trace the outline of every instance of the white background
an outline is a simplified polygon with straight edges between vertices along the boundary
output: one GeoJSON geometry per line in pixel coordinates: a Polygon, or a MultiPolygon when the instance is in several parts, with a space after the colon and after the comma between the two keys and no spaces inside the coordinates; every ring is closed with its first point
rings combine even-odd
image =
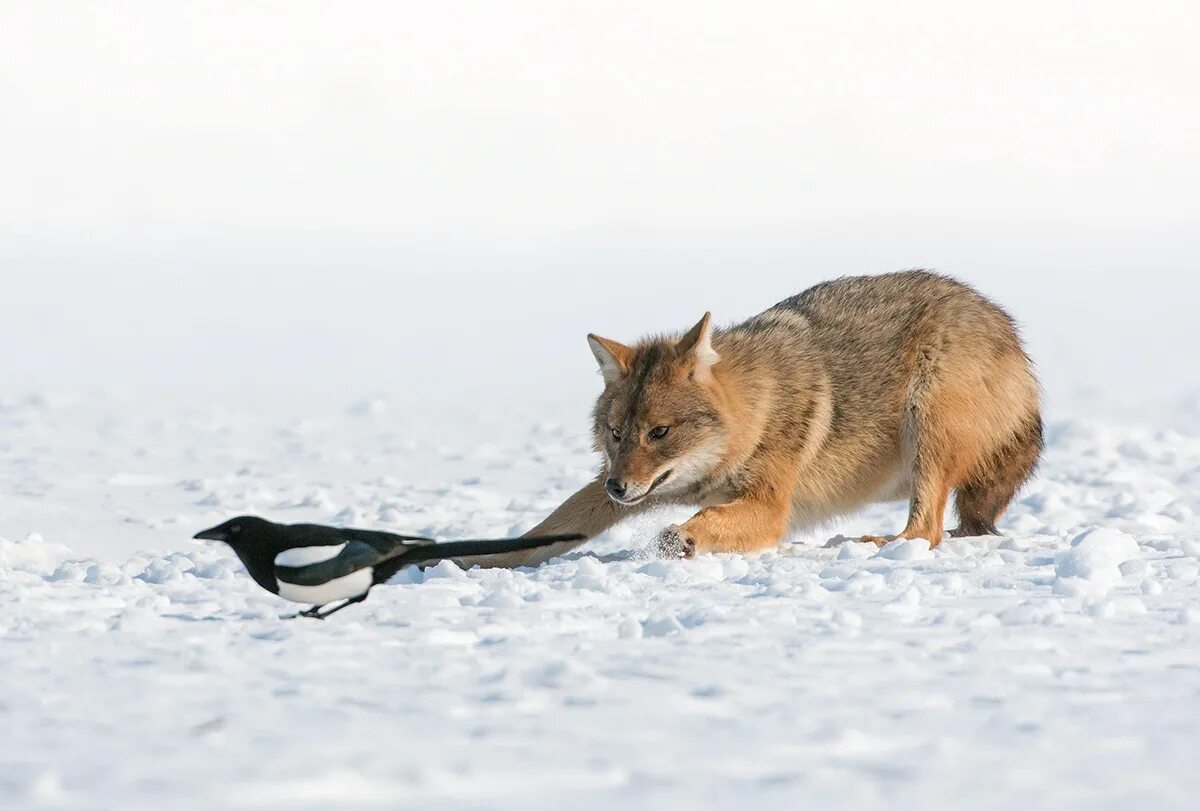
{"type": "Polygon", "coordinates": [[[1054,406],[1087,389],[1089,408],[1169,400],[1196,386],[1186,358],[1200,340],[1194,316],[1200,237],[1200,48],[1200,7],[1193,2],[870,3],[744,3],[0,3],[0,337],[2,382],[14,389],[169,384],[213,392],[230,384],[400,392],[447,399],[499,391],[581,415],[596,384],[582,334],[592,330],[629,340],[641,332],[684,328],[710,308],[718,321],[733,322],[826,277],[930,266],[974,282],[1022,320],[1054,406]]]}

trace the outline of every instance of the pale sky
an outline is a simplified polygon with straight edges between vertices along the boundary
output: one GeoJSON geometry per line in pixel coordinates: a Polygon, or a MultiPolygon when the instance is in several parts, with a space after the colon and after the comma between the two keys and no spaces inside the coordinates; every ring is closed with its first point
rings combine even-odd
{"type": "Polygon", "coordinates": [[[0,40],[0,86],[4,100],[1,217],[8,234],[122,241],[146,236],[301,235],[398,240],[467,235],[526,241],[617,227],[740,230],[856,220],[950,218],[971,225],[1005,220],[1119,228],[1196,224],[1200,163],[1200,3],[1028,2],[965,5],[957,2],[617,3],[424,2],[414,3],[206,2],[4,3],[0,40]]]}
{"type": "MultiPolygon", "coordinates": [[[[87,356],[99,346],[132,377],[180,373],[171,358],[191,357],[188,376],[253,375],[247,354],[282,374],[365,375],[375,350],[399,330],[412,340],[438,333],[440,313],[495,326],[505,311],[532,348],[562,331],[661,329],[710,309],[732,321],[836,273],[935,265],[1023,302],[1037,320],[1074,297],[1093,295],[1114,347],[1158,329],[1144,356],[1196,335],[1177,292],[1200,267],[1200,4],[1194,2],[828,2],[432,3],[178,2],[32,3],[0,1],[0,265],[10,308],[0,338],[29,344],[9,372],[10,380],[79,379],[114,366],[87,356]],[[357,305],[373,317],[352,327],[363,368],[322,318],[323,306],[352,314],[357,305]],[[497,277],[480,302],[461,284],[429,281],[446,273],[497,277]],[[331,351],[300,363],[298,318],[331,351]],[[572,274],[572,283],[504,282],[503,278],[572,274]],[[399,325],[388,321],[414,301],[424,309],[399,325]]],[[[442,362],[470,367],[468,351],[444,348],[442,362]]],[[[572,362],[589,360],[582,342],[570,348],[572,362]]],[[[1069,345],[1074,321],[1052,339],[1069,345]]]]}

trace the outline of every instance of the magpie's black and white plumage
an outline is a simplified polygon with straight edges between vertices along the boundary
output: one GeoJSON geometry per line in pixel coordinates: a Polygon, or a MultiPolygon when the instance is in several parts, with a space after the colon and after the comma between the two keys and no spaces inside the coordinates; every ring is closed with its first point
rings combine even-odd
{"type": "Polygon", "coordinates": [[[513,552],[561,542],[583,540],[580,535],[560,535],[507,539],[450,541],[439,543],[430,538],[377,531],[309,524],[282,525],[252,516],[241,516],[196,534],[195,539],[223,541],[232,548],[253,578],[261,587],[288,600],[313,605],[297,616],[323,618],[351,604],[365,600],[372,586],[386,582],[402,568],[454,558],[513,552]],[[347,601],[327,611],[320,611],[326,605],[341,600],[347,601]]]}

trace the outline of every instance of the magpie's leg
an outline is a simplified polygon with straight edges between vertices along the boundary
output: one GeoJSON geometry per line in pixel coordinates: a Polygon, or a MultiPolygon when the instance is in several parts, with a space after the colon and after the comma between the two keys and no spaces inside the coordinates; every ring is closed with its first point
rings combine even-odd
{"type": "Polygon", "coordinates": [[[323,619],[323,616],[321,612],[322,605],[315,605],[310,608],[297,614],[297,617],[302,617],[319,619],[323,619]]]}
{"type": "Polygon", "coordinates": [[[323,613],[314,614],[314,616],[320,619],[324,619],[334,613],[350,605],[362,602],[367,598],[369,591],[353,598],[348,599],[342,604],[323,613]]]}
{"type": "Polygon", "coordinates": [[[281,619],[311,618],[322,619],[325,617],[320,613],[320,609],[324,606],[318,605],[297,613],[282,616],[281,619]]]}

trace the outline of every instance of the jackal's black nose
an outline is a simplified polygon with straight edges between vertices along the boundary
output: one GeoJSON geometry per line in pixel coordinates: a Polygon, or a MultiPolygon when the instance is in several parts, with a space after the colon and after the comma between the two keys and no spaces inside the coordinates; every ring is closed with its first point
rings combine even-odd
{"type": "Polygon", "coordinates": [[[608,478],[605,483],[605,488],[609,495],[615,498],[623,498],[627,490],[627,485],[614,478],[608,478]]]}

